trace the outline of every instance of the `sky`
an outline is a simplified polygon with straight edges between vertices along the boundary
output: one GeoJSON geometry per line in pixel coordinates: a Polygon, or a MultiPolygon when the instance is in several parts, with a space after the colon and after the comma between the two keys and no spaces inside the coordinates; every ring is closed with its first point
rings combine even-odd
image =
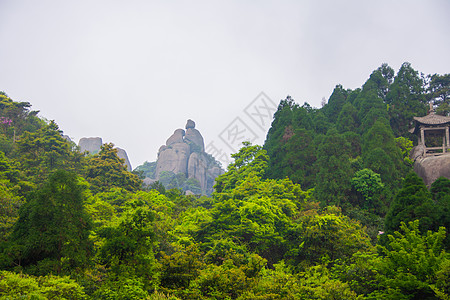
{"type": "Polygon", "coordinates": [[[63,131],[77,143],[81,137],[98,137],[126,150],[133,168],[147,161],[156,161],[158,149],[177,128],[184,128],[187,119],[193,119],[204,138],[206,149],[225,165],[229,162],[229,155],[237,150],[241,141],[247,139],[257,144],[263,144],[274,111],[280,100],[289,95],[299,104],[307,102],[314,107],[320,107],[323,98],[328,99],[337,83],[348,89],[360,88],[373,70],[387,62],[396,72],[403,62],[410,62],[413,68],[425,74],[448,74],[450,69],[450,1],[444,0],[374,0],[248,1],[222,1],[76,0],[0,0],[0,89],[16,101],[27,101],[48,120],[55,120],[63,131]]]}

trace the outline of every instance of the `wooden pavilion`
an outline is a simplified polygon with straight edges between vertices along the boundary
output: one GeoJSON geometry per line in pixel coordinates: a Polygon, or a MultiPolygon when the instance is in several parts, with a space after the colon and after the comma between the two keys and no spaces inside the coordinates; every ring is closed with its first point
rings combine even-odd
{"type": "Polygon", "coordinates": [[[435,114],[435,111],[431,103],[430,108],[429,114],[423,117],[413,117],[416,123],[414,128],[409,131],[419,136],[418,144],[423,148],[423,156],[440,155],[450,151],[450,139],[449,135],[450,121],[450,116],[443,116],[435,114]],[[440,144],[440,140],[442,140],[442,147],[440,144]]]}

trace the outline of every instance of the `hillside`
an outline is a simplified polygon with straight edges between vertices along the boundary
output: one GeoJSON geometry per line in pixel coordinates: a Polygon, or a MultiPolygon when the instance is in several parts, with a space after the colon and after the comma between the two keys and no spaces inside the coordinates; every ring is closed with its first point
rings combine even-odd
{"type": "MultiPolygon", "coordinates": [[[[264,145],[243,144],[226,171],[215,179],[212,195],[188,195],[179,188],[164,187],[159,181],[148,187],[143,186],[142,173],[161,179],[173,165],[158,163],[150,163],[143,164],[140,172],[129,172],[112,144],[103,144],[97,154],[84,155],[75,144],[66,139],[55,121],[47,121],[26,102],[17,102],[0,92],[0,298],[65,299],[449,299],[450,240],[447,233],[450,225],[450,179],[441,177],[427,187],[421,177],[414,173],[409,153],[419,140],[409,132],[415,117],[426,116],[430,103],[438,114],[449,115],[450,74],[423,76],[406,62],[396,74],[389,66],[383,65],[373,72],[361,88],[350,90],[338,85],[322,108],[314,108],[307,104],[299,105],[289,96],[280,102],[264,145]]],[[[195,127],[189,120],[185,131],[176,130],[163,147],[167,157],[201,155],[202,139],[186,139],[186,131],[195,127]],[[189,150],[189,154],[174,151],[176,143],[189,150]]],[[[189,161],[176,159],[177,163],[189,166],[189,161]]]]}

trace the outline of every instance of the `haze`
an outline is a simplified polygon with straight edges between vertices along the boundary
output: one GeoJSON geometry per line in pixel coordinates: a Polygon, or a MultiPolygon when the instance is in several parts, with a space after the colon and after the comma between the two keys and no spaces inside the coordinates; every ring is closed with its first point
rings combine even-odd
{"type": "Polygon", "coordinates": [[[306,102],[319,108],[323,97],[327,100],[336,84],[352,89],[360,87],[374,70],[385,62],[396,70],[407,60],[419,72],[444,74],[450,71],[449,2],[445,1],[225,1],[42,1],[0,0],[0,88],[16,101],[29,101],[42,117],[56,120],[62,130],[77,143],[80,138],[98,136],[126,150],[133,166],[155,160],[158,149],[176,128],[184,128],[187,118],[195,121],[207,144],[213,141],[221,144],[219,136],[237,117],[245,123],[258,135],[254,142],[263,144],[269,123],[261,128],[251,122],[244,110],[262,92],[276,104],[290,94],[299,104],[306,102]]]}

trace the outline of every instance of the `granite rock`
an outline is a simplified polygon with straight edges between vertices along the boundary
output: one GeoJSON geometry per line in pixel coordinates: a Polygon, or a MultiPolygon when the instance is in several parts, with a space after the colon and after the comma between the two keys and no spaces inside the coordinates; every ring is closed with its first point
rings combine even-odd
{"type": "Polygon", "coordinates": [[[189,119],[186,124],[186,130],[180,129],[175,130],[173,134],[167,139],[166,144],[160,147],[158,154],[156,170],[156,180],[160,180],[160,174],[165,171],[169,171],[175,174],[183,173],[188,178],[195,178],[200,184],[201,189],[203,194],[210,194],[213,190],[214,181],[217,176],[224,172],[211,157],[205,152],[204,141],[200,132],[195,127],[195,122],[189,119]]]}
{"type": "Polygon", "coordinates": [[[185,127],[186,129],[195,128],[195,122],[193,120],[189,119],[188,119],[185,127]]]}
{"type": "Polygon", "coordinates": [[[205,150],[203,137],[202,136],[198,130],[194,128],[188,128],[185,133],[185,141],[191,144],[191,150],[194,151],[199,150],[200,152],[204,152],[205,150]]]}
{"type": "Polygon", "coordinates": [[[450,179],[450,153],[445,153],[447,154],[433,156],[429,156],[416,160],[414,166],[414,170],[424,181],[429,188],[433,182],[440,177],[445,177],[450,179]]]}
{"type": "Polygon", "coordinates": [[[169,146],[176,143],[181,143],[183,142],[183,138],[185,135],[185,131],[182,129],[179,129],[175,130],[171,137],[168,138],[166,142],[166,146],[169,146]]]}
{"type": "Polygon", "coordinates": [[[116,147],[117,151],[117,156],[125,161],[125,166],[126,166],[128,171],[130,172],[132,171],[132,167],[126,152],[125,150],[120,148],[116,147]]]}
{"type": "Polygon", "coordinates": [[[190,154],[190,148],[188,144],[183,142],[181,143],[176,143],[169,146],[159,153],[157,163],[156,172],[156,176],[158,180],[160,173],[166,171],[170,171],[176,174],[181,173],[186,174],[187,170],[188,159],[190,154]]]}
{"type": "Polygon", "coordinates": [[[98,137],[91,137],[87,138],[83,137],[85,138],[81,138],[78,145],[80,149],[80,152],[84,152],[87,151],[91,154],[97,154],[100,150],[103,143],[102,138],[98,137]]]}

